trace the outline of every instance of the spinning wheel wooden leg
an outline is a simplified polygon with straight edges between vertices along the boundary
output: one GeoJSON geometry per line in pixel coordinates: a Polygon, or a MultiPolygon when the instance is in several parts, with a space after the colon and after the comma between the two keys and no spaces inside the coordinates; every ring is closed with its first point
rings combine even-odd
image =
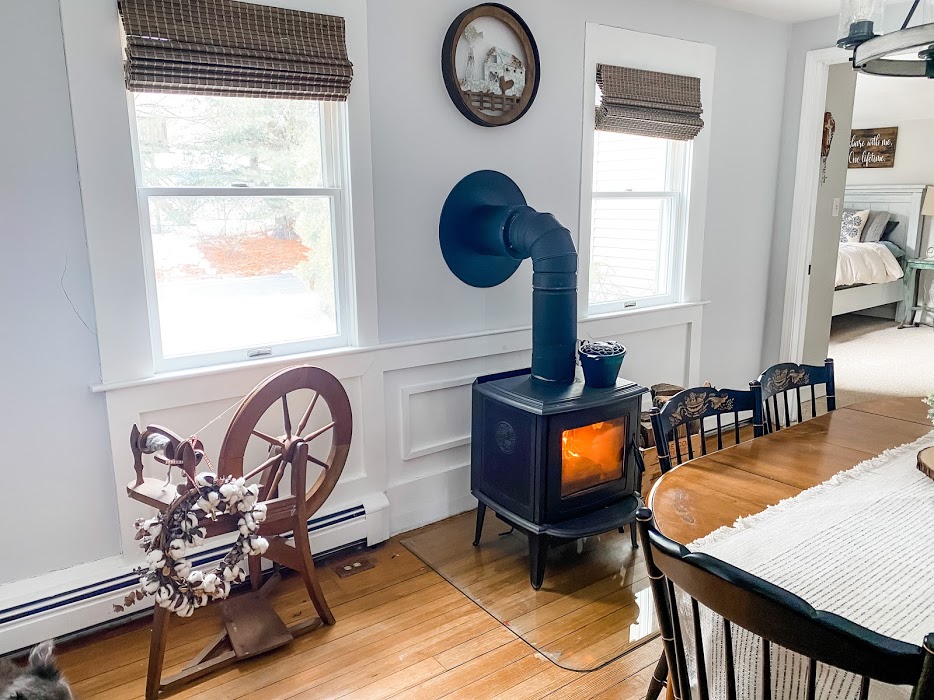
{"type": "Polygon", "coordinates": [[[318,615],[324,624],[332,626],[335,622],[335,618],[327,603],[317,577],[311,551],[307,530],[302,528],[306,536],[300,537],[296,532],[295,545],[300,557],[301,565],[301,573],[306,589],[318,615]]]}
{"type": "Polygon", "coordinates": [[[254,591],[259,591],[262,585],[262,556],[248,556],[248,567],[251,586],[254,591]]]}
{"type": "Polygon", "coordinates": [[[159,693],[166,647],[170,613],[164,608],[156,606],[154,610],[146,688],[146,700],[156,700],[159,693]]]}

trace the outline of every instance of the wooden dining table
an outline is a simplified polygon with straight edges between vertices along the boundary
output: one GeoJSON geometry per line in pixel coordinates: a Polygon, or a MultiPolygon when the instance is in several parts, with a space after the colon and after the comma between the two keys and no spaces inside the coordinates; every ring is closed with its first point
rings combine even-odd
{"type": "Polygon", "coordinates": [[[738,518],[761,512],[768,507],[829,479],[837,473],[850,468],[889,449],[918,439],[933,430],[922,398],[882,398],[846,406],[793,426],[687,462],[671,470],[657,481],[650,494],[648,504],[654,513],[658,529],[671,539],[687,544],[724,526],[731,526],[738,518]]]}

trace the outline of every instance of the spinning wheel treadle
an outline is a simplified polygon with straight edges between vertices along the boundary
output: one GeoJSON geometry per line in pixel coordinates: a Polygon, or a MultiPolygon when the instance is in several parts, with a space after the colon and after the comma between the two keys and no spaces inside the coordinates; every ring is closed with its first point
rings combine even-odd
{"type": "MultiPolygon", "coordinates": [[[[226,630],[210,642],[181,673],[163,680],[162,671],[170,612],[158,605],[155,609],[146,694],[147,700],[154,700],[161,690],[172,689],[236,661],[289,643],[294,637],[335,621],[317,580],[308,537],[307,520],[321,507],[337,484],[348,455],[352,434],[352,414],[348,398],[340,382],[325,370],[305,365],[284,370],[269,377],[244,398],[232,419],[220,449],[216,471],[217,475],[260,479],[260,502],[266,503],[267,515],[258,532],[270,542],[264,557],[299,572],[318,616],[286,627],[267,600],[279,577],[278,572],[262,586],[261,556],[248,556],[249,574],[253,593],[222,603],[226,630]],[[251,439],[267,446],[267,458],[253,468],[244,468],[251,439]],[[259,428],[260,421],[278,404],[280,408],[282,431],[272,434],[259,428]],[[312,396],[295,423],[287,396],[302,391],[312,396]],[[326,459],[310,454],[311,445],[330,437],[331,446],[326,459]],[[290,474],[290,496],[278,495],[287,470],[290,474]],[[322,471],[309,488],[306,480],[309,467],[318,467],[322,471]],[[319,427],[309,429],[312,415],[330,414],[319,427]],[[294,546],[287,543],[285,533],[293,536],[294,546]]],[[[165,512],[178,495],[189,488],[184,482],[176,488],[163,479],[143,477],[143,454],[155,454],[156,462],[180,468],[190,481],[203,458],[203,448],[196,437],[186,441],[165,428],[150,425],[142,432],[133,425],[131,440],[137,478],[126,486],[129,497],[165,512]]],[[[224,515],[206,523],[208,537],[237,531],[237,515],[224,515]]]]}

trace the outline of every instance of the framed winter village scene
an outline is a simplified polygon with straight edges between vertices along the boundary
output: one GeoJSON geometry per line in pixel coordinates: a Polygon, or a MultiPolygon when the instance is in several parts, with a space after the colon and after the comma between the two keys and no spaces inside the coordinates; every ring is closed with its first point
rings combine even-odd
{"type": "Polygon", "coordinates": [[[484,126],[502,126],[516,121],[529,109],[536,94],[539,82],[539,62],[538,49],[526,23],[511,9],[489,2],[467,10],[455,19],[448,30],[442,50],[442,72],[449,95],[461,113],[475,123],[484,126]]]}

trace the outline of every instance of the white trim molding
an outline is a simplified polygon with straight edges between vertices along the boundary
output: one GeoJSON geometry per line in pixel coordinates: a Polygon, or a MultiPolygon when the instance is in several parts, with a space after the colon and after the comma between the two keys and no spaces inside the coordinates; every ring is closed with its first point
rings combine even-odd
{"type": "Polygon", "coordinates": [[[804,81],[799,129],[791,226],[786,274],[780,361],[801,362],[804,354],[805,325],[807,320],[808,294],[808,267],[813,245],[819,175],[817,161],[821,146],[823,123],[830,66],[848,62],[849,58],[846,52],[836,47],[811,51],[806,54],[804,81]]]}

